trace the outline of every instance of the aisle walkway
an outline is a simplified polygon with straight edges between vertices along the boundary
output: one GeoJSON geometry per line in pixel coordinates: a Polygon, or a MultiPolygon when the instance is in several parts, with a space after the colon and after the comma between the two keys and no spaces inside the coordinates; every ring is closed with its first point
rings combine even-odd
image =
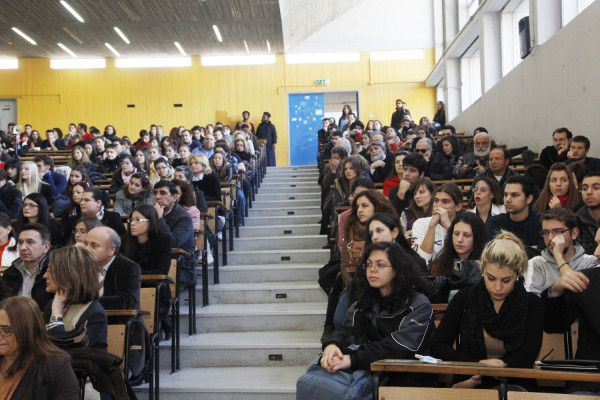
{"type": "MultiPolygon", "coordinates": [[[[269,168],[246,222],[246,226],[240,229],[240,238],[235,240],[235,250],[228,255],[228,265],[220,269],[220,284],[209,287],[210,305],[199,309],[197,321],[199,334],[189,337],[186,332],[182,336],[181,357],[182,369],[175,374],[169,375],[169,346],[161,347],[161,399],[205,399],[209,400],[258,399],[295,399],[295,381],[320,351],[320,340],[326,306],[326,296],[317,284],[318,268],[327,262],[330,251],[320,249],[326,238],[318,236],[320,213],[320,189],[316,182],[318,175],[316,167],[278,167],[269,168]]],[[[187,327],[187,311],[183,310],[183,328],[187,327]]],[[[197,296],[199,303],[202,297],[200,291],[197,296]]]]}

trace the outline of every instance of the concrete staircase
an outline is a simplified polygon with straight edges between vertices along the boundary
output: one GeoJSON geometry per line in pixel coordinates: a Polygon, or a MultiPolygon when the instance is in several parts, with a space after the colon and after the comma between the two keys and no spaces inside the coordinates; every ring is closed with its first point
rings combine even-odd
{"type": "MultiPolygon", "coordinates": [[[[234,241],[235,251],[228,253],[228,265],[220,268],[220,284],[209,286],[209,306],[197,310],[198,334],[193,336],[182,333],[181,354],[181,370],[170,376],[170,348],[166,341],[161,347],[161,362],[160,391],[162,399],[205,399],[209,400],[262,399],[295,399],[295,382],[320,351],[320,341],[326,306],[326,296],[317,284],[318,270],[329,259],[329,251],[321,249],[326,239],[319,235],[320,203],[320,189],[317,183],[318,174],[316,167],[279,167],[269,168],[238,239],[234,241]]],[[[182,309],[182,328],[187,329],[187,308],[182,309]]],[[[142,387],[138,393],[141,398],[147,398],[147,391],[142,387]]],[[[201,286],[198,285],[197,301],[201,301],[201,286]]]]}

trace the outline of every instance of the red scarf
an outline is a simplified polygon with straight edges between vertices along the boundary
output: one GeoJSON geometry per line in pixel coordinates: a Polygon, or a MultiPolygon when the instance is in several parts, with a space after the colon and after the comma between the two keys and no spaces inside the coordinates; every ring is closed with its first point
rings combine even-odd
{"type": "MultiPolygon", "coordinates": [[[[561,203],[561,207],[564,208],[566,208],[567,200],[568,202],[568,195],[563,195],[565,196],[560,196],[558,197],[561,203]]],[[[547,203],[549,203],[554,196],[550,194],[551,195],[548,195],[547,203]]]]}

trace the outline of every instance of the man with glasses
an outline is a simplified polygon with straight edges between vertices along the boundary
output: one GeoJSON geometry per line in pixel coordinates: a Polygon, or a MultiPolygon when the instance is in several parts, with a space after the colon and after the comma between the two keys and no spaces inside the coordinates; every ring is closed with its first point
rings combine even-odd
{"type": "Polygon", "coordinates": [[[50,239],[50,231],[44,225],[36,223],[28,223],[23,226],[18,238],[18,246],[19,256],[3,274],[2,279],[7,286],[12,290],[13,295],[29,297],[36,301],[39,306],[41,311],[43,311],[47,302],[52,300],[54,294],[46,292],[46,281],[43,277],[48,267],[51,246],[50,239]]]}
{"type": "Polygon", "coordinates": [[[547,211],[543,214],[541,224],[542,228],[541,233],[546,247],[540,255],[529,260],[528,270],[525,275],[525,288],[530,292],[539,294],[553,285],[562,277],[566,280],[582,284],[585,280],[584,275],[577,271],[598,266],[598,261],[595,256],[585,254],[583,247],[575,243],[579,233],[576,215],[571,211],[564,208],[555,208],[547,211]]]}
{"type": "Polygon", "coordinates": [[[484,172],[488,166],[488,160],[491,147],[492,137],[486,132],[478,132],[474,138],[474,150],[460,157],[454,169],[453,174],[454,178],[472,178],[475,176],[484,172]]]}
{"type": "Polygon", "coordinates": [[[196,282],[196,270],[195,245],[194,232],[192,220],[188,212],[177,203],[178,193],[177,188],[174,183],[168,180],[161,180],[154,185],[154,206],[157,212],[159,218],[160,230],[167,232],[171,235],[171,248],[181,248],[191,255],[184,257],[180,265],[180,274],[181,282],[188,284],[192,284],[196,282]]]}
{"type": "Polygon", "coordinates": [[[578,240],[583,247],[586,254],[593,254],[596,247],[595,237],[597,232],[600,227],[600,172],[592,172],[585,175],[579,189],[584,203],[584,206],[579,209],[576,214],[579,220],[580,230],[580,234],[578,240]]]}

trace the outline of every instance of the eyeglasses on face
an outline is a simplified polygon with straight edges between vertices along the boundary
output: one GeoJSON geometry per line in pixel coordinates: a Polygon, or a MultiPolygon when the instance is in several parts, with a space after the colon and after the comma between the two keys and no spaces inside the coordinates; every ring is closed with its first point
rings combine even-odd
{"type": "Polygon", "coordinates": [[[367,262],[362,265],[363,270],[370,270],[380,271],[385,268],[391,266],[390,264],[382,262],[370,263],[372,262],[367,262]]]}
{"type": "Polygon", "coordinates": [[[87,234],[88,231],[85,229],[79,229],[81,230],[74,229],[73,231],[72,229],[72,234],[74,235],[81,234],[79,235],[83,235],[87,234]]]}
{"type": "Polygon", "coordinates": [[[428,149],[415,149],[416,152],[419,152],[424,154],[428,152],[430,150],[428,149]]]}
{"type": "Polygon", "coordinates": [[[5,337],[11,337],[14,332],[14,330],[10,327],[5,325],[1,325],[3,326],[0,326],[0,336],[5,337]]]}
{"type": "Polygon", "coordinates": [[[562,234],[568,231],[570,231],[570,229],[562,229],[558,228],[560,229],[544,230],[543,229],[540,233],[540,235],[543,237],[548,237],[551,232],[553,236],[563,235],[562,234]]]}
{"type": "Polygon", "coordinates": [[[489,189],[487,187],[483,187],[477,188],[478,187],[474,187],[470,190],[474,193],[480,192],[482,193],[486,193],[489,189]]]}
{"type": "Polygon", "coordinates": [[[130,218],[126,220],[128,221],[126,222],[130,223],[134,223],[133,222],[137,223],[142,222],[149,222],[150,220],[151,219],[143,218],[130,218]]]}

